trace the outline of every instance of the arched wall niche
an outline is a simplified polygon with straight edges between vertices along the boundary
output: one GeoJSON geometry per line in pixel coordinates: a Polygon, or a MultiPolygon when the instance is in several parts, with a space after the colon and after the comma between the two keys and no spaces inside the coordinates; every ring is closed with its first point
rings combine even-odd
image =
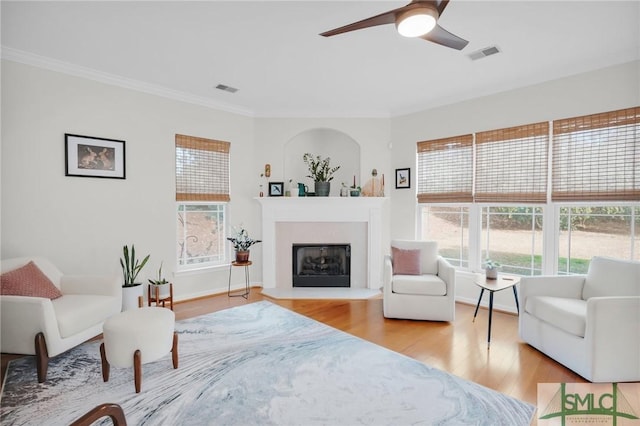
{"type": "Polygon", "coordinates": [[[330,157],[330,163],[331,167],[340,166],[331,183],[331,191],[330,196],[339,196],[342,182],[349,186],[353,185],[354,175],[358,179],[357,184],[360,185],[360,145],[349,135],[336,129],[326,128],[314,128],[302,132],[291,138],[284,146],[284,176],[286,180],[292,179],[294,185],[299,182],[309,186],[309,191],[314,192],[313,180],[305,176],[309,174],[308,168],[303,159],[304,153],[309,153],[315,156],[319,155],[323,158],[330,157]]]}

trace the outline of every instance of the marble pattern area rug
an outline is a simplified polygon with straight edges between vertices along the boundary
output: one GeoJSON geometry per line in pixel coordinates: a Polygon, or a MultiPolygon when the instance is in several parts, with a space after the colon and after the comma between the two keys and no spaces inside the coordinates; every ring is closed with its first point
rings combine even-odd
{"type": "Polygon", "coordinates": [[[46,383],[37,384],[34,356],[10,361],[0,401],[0,425],[67,425],[95,406],[107,402],[121,404],[129,425],[493,425],[529,425],[535,410],[532,405],[429,366],[410,358],[330,327],[266,301],[261,301],[178,322],[175,327],[179,334],[179,369],[173,370],[170,354],[155,362],[143,365],[142,392],[135,394],[132,369],[112,367],[109,382],[102,381],[98,341],[87,342],[51,360],[46,383]]]}

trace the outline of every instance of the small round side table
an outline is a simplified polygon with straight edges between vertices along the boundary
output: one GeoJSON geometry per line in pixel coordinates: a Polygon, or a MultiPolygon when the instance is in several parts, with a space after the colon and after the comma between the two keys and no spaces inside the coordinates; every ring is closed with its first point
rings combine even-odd
{"type": "Polygon", "coordinates": [[[252,261],[240,262],[233,261],[230,265],[229,273],[228,290],[228,297],[242,297],[247,299],[250,292],[250,283],[249,266],[252,265],[252,261]],[[232,271],[233,267],[244,267],[245,271],[245,288],[243,293],[232,294],[231,289],[231,279],[232,271]]]}

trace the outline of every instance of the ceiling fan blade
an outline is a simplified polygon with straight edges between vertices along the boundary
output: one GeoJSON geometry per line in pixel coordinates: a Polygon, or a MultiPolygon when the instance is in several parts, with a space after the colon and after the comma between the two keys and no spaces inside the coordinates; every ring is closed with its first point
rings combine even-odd
{"type": "Polygon", "coordinates": [[[437,24],[432,31],[420,37],[421,38],[444,46],[458,50],[462,50],[469,42],[449,32],[437,24]]]}
{"type": "Polygon", "coordinates": [[[348,25],[324,32],[320,34],[321,36],[328,37],[348,32],[362,29],[375,26],[395,23],[396,13],[405,7],[395,9],[348,25]]]}
{"type": "Polygon", "coordinates": [[[437,9],[440,17],[441,16],[443,12],[447,6],[449,2],[449,0],[435,0],[430,3],[433,3],[437,9]]]}

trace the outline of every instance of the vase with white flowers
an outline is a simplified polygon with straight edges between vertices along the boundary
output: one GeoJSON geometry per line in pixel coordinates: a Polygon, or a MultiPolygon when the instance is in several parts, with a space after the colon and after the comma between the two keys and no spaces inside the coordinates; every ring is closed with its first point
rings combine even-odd
{"type": "Polygon", "coordinates": [[[239,227],[233,227],[233,236],[227,238],[233,245],[235,252],[235,261],[238,263],[245,263],[249,261],[249,257],[250,253],[249,248],[253,245],[262,242],[261,240],[256,240],[249,237],[248,233],[245,228],[241,226],[239,227]]]}

